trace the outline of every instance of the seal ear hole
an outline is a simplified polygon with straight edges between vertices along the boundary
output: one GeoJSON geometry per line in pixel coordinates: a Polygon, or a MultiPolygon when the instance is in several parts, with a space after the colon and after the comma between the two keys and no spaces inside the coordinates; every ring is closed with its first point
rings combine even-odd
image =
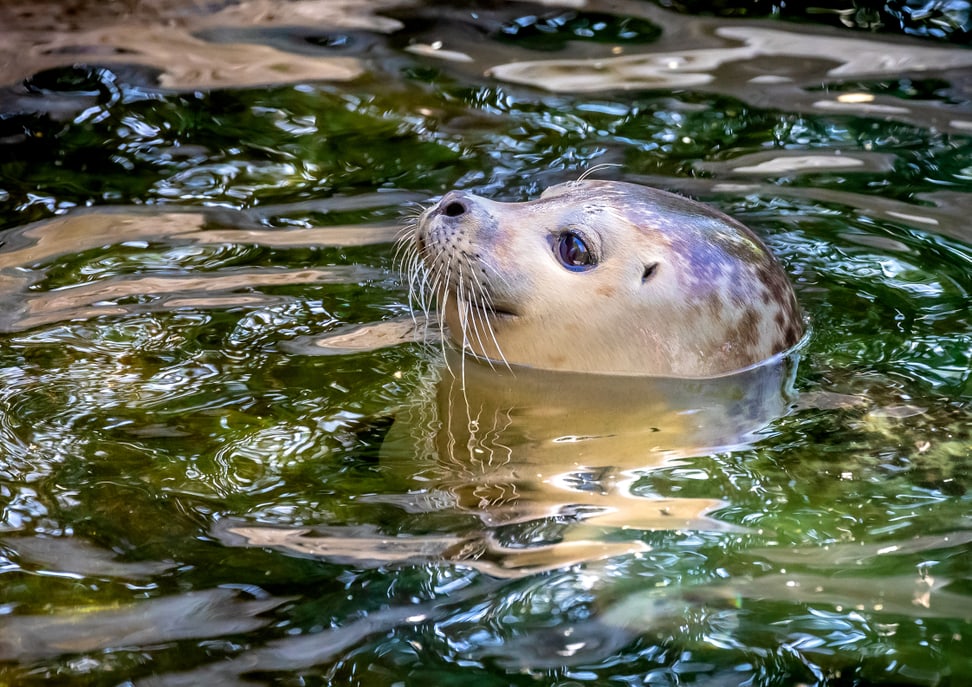
{"type": "Polygon", "coordinates": [[[645,282],[651,279],[657,271],[658,263],[656,262],[645,266],[645,268],[642,277],[642,281],[645,282]]]}

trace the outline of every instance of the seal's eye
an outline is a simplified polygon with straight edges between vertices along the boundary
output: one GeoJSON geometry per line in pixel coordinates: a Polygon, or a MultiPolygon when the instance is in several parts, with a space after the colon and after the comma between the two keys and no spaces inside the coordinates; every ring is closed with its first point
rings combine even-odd
{"type": "Polygon", "coordinates": [[[578,271],[589,269],[596,264],[595,256],[581,236],[573,232],[565,232],[556,237],[554,245],[555,254],[563,265],[569,269],[578,271]]]}

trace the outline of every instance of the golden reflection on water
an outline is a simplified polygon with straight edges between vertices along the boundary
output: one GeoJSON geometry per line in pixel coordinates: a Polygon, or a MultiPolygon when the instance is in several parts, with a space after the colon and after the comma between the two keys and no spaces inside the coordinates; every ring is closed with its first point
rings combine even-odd
{"type": "Polygon", "coordinates": [[[173,89],[200,89],[255,86],[320,80],[347,81],[362,75],[364,67],[356,57],[305,56],[254,42],[213,42],[197,37],[200,32],[216,29],[319,25],[335,29],[365,29],[382,32],[398,27],[398,22],[372,14],[382,3],[359,0],[301,0],[284,4],[267,0],[212,5],[191,0],[166,0],[159,2],[84,4],[72,7],[72,3],[5,3],[0,10],[0,24],[6,28],[0,54],[4,80],[19,81],[43,70],[77,63],[79,59],[100,64],[137,64],[160,71],[159,85],[173,89]]]}
{"type": "Polygon", "coordinates": [[[660,495],[640,481],[657,468],[677,465],[680,459],[742,449],[754,443],[770,423],[787,412],[794,361],[781,357],[737,374],[702,380],[638,378],[556,373],[521,368],[497,369],[453,355],[448,369],[397,416],[383,446],[381,470],[401,485],[402,492],[360,496],[359,502],[394,504],[410,513],[448,512],[476,518],[483,527],[446,537],[403,535],[391,538],[376,530],[356,528],[283,529],[224,523],[219,529],[226,544],[270,547],[377,567],[392,561],[451,560],[500,577],[520,577],[573,564],[647,550],[637,533],[654,530],[745,531],[708,515],[723,504],[717,499],[660,495]],[[555,541],[503,543],[497,533],[506,526],[557,521],[564,523],[555,541]],[[621,541],[610,541],[605,535],[617,529],[631,533],[621,541]]]}
{"type": "MultiPolygon", "coordinates": [[[[851,79],[897,78],[903,73],[916,74],[968,69],[972,64],[972,54],[940,46],[874,40],[864,43],[856,38],[790,28],[767,28],[744,23],[725,25],[725,20],[701,21],[701,33],[719,46],[686,48],[664,39],[638,54],[508,62],[491,66],[488,73],[499,81],[538,87],[558,93],[587,93],[649,89],[690,89],[720,93],[738,98],[757,107],[779,107],[783,102],[788,110],[812,113],[834,112],[864,116],[884,115],[891,119],[960,132],[972,127],[967,107],[881,96],[854,99],[843,93],[821,94],[821,87],[831,83],[836,87],[851,79]]],[[[656,8],[646,8],[646,13],[661,25],[672,23],[671,16],[656,8]]]]}
{"type": "Polygon", "coordinates": [[[114,246],[136,242],[175,246],[193,242],[203,246],[263,246],[282,249],[299,247],[356,246],[390,243],[399,229],[396,225],[363,225],[275,230],[213,226],[211,212],[157,212],[119,209],[75,213],[6,231],[0,258],[0,303],[9,304],[0,315],[0,331],[22,331],[44,324],[109,315],[121,315],[148,309],[202,308],[227,307],[274,302],[276,298],[258,293],[261,287],[321,283],[353,283],[385,277],[381,271],[355,265],[308,269],[251,268],[246,270],[232,269],[201,273],[177,264],[157,266],[165,275],[127,275],[59,286],[54,289],[41,288],[47,271],[59,258],[94,249],[110,250],[114,246]],[[154,305],[118,302],[142,297],[156,300],[154,305]]]}

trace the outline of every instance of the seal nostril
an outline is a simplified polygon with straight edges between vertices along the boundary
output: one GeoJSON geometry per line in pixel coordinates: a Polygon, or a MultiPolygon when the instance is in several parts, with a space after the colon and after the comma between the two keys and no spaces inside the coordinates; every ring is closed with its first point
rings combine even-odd
{"type": "Polygon", "coordinates": [[[449,217],[456,217],[465,213],[466,209],[465,205],[458,201],[454,201],[447,204],[443,210],[444,214],[449,217]]]}

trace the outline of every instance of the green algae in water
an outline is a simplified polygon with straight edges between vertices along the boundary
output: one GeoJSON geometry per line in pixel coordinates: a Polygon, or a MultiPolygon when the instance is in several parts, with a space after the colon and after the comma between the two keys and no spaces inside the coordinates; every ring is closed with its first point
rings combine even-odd
{"type": "MultiPolygon", "coordinates": [[[[966,226],[972,144],[966,132],[915,121],[921,114],[949,126],[968,114],[947,71],[913,82],[864,78],[812,83],[813,98],[863,92],[912,110],[898,120],[880,113],[819,111],[783,98],[759,106],[741,80],[721,79],[723,91],[652,89],[572,95],[502,84],[481,75],[511,50],[560,57],[572,47],[647,49],[687,19],[659,12],[613,21],[610,14],[537,13],[536,27],[557,28],[550,44],[502,38],[495,30],[525,13],[497,16],[466,47],[479,61],[472,70],[389,47],[408,44],[408,35],[374,36],[372,73],[355,82],[187,92],[158,90],[144,72],[113,65],[38,72],[29,88],[49,114],[18,111],[8,98],[0,152],[0,421],[0,557],[4,578],[0,591],[0,679],[12,684],[227,683],[385,684],[748,683],[756,685],[964,684],[970,677],[969,486],[972,452],[972,238],[966,226]],[[652,413],[633,442],[628,412],[601,401],[581,410],[561,386],[487,433],[442,453],[435,443],[435,395],[453,392],[436,348],[412,344],[335,355],[293,342],[321,340],[348,327],[407,318],[407,290],[394,267],[391,223],[450,187],[466,188],[503,200],[522,200],[601,161],[623,165],[600,172],[703,197],[764,235],[791,275],[812,329],[793,373],[794,395],[768,397],[772,416],[721,445],[692,443],[665,412],[685,388],[662,394],[652,413]],[[862,165],[747,173],[737,161],[805,155],[864,161],[862,165]],[[310,245],[295,231],[361,228],[356,245],[310,245]],[[608,413],[618,441],[582,441],[579,429],[608,413]],[[425,428],[425,445],[401,428],[425,428]],[[541,428],[561,441],[539,442],[541,428]]],[[[490,400],[489,370],[480,370],[468,400],[490,400]]],[[[753,389],[745,384],[733,402],[758,411],[753,389]]],[[[621,396],[619,385],[585,391],[589,398],[621,396]]]]}

